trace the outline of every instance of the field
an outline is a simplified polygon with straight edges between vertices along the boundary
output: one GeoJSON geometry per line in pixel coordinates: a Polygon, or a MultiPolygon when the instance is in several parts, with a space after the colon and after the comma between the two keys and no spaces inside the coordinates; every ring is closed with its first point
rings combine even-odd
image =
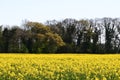
{"type": "Polygon", "coordinates": [[[41,54],[0,54],[0,80],[120,80],[120,55],[99,55],[79,54],[41,54]]]}

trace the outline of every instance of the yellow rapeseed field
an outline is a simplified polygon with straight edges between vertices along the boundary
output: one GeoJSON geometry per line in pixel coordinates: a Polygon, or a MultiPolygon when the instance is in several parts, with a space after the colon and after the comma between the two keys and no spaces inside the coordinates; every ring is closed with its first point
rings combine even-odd
{"type": "Polygon", "coordinates": [[[0,54],[0,80],[120,80],[120,55],[114,54],[116,55],[105,55],[81,54],[0,54]]]}

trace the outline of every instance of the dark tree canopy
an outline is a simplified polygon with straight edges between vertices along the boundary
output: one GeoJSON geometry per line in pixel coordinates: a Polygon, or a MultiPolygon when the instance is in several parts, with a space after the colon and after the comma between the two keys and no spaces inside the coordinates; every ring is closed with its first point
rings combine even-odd
{"type": "Polygon", "coordinates": [[[40,22],[33,22],[29,21],[25,22],[22,26],[14,26],[10,27],[1,25],[0,28],[0,52],[3,53],[119,53],[120,51],[120,19],[118,18],[113,19],[111,18],[92,19],[88,20],[90,19],[84,20],[86,19],[77,20],[69,18],[61,21],[57,21],[55,20],[51,21],[47,21],[46,24],[38,23],[40,22]]]}

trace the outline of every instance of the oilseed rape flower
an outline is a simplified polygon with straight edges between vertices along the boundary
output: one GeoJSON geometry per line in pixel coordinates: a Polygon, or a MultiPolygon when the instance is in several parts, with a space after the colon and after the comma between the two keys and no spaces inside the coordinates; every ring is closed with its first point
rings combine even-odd
{"type": "Polygon", "coordinates": [[[120,80],[120,55],[99,55],[81,54],[0,54],[0,80],[120,80]]]}

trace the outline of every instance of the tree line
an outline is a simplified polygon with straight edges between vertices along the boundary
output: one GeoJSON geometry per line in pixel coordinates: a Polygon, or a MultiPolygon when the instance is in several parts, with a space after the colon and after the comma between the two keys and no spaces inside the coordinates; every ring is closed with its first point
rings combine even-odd
{"type": "Polygon", "coordinates": [[[78,20],[69,18],[61,21],[51,20],[53,21],[46,21],[46,23],[44,24],[38,22],[34,22],[28,21],[24,22],[23,25],[19,26],[14,26],[10,27],[1,25],[0,28],[0,52],[3,53],[119,53],[120,51],[120,19],[118,18],[107,18],[89,19],[84,19],[78,20]]]}

